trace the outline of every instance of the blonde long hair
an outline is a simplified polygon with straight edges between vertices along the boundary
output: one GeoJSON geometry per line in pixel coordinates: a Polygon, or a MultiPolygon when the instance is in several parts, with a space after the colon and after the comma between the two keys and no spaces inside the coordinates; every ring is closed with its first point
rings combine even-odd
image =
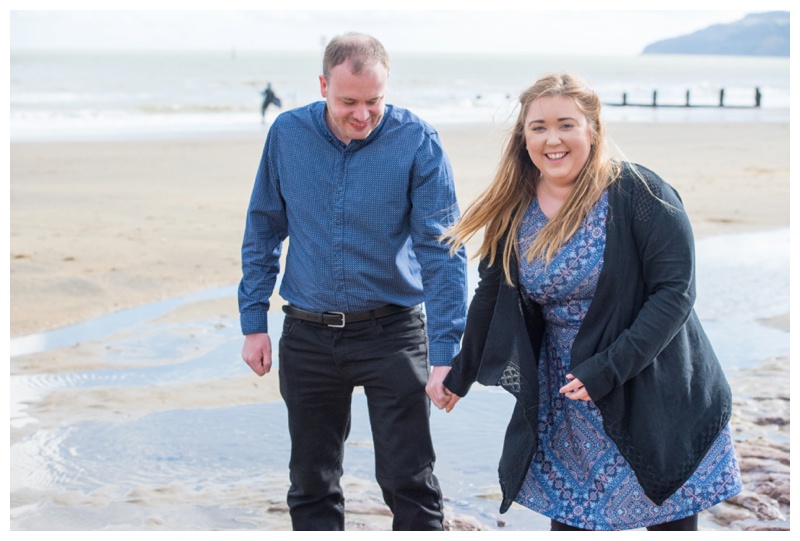
{"type": "Polygon", "coordinates": [[[592,146],[588,158],[563,206],[539,233],[525,255],[529,262],[535,257],[541,255],[549,262],[557,250],[576,233],[588,212],[599,199],[603,191],[615,181],[620,173],[620,164],[612,160],[608,154],[605,138],[605,126],[600,116],[601,103],[596,93],[577,77],[567,72],[544,75],[519,96],[520,108],[518,117],[505,145],[500,165],[491,184],[466,210],[461,218],[444,237],[454,252],[485,226],[483,241],[477,255],[493,264],[500,250],[506,280],[511,284],[511,261],[520,261],[518,235],[525,212],[536,194],[536,185],[542,174],[530,159],[526,146],[524,124],[529,106],[537,99],[544,96],[564,96],[571,99],[588,120],[592,146]]]}

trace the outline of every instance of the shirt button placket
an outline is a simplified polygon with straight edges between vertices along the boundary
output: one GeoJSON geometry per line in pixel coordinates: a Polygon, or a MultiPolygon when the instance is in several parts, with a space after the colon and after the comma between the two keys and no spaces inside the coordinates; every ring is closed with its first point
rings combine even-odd
{"type": "Polygon", "coordinates": [[[345,284],[344,259],[343,249],[344,245],[345,199],[345,188],[347,164],[349,160],[347,152],[342,152],[340,156],[340,165],[337,172],[334,208],[334,221],[332,233],[333,237],[333,249],[332,260],[334,263],[332,271],[336,286],[334,296],[336,305],[334,308],[346,311],[347,304],[345,284]]]}

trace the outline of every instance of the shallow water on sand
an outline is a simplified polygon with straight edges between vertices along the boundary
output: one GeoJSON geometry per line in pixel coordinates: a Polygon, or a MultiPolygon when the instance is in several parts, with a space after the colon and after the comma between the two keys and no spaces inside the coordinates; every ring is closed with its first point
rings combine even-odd
{"type": "MultiPolygon", "coordinates": [[[[285,408],[281,402],[206,408],[166,409],[155,407],[148,414],[126,416],[123,411],[105,421],[83,421],[78,410],[71,416],[79,421],[41,424],[34,406],[54,391],[113,390],[207,381],[247,374],[249,370],[240,359],[241,338],[236,317],[209,322],[157,319],[178,307],[207,299],[235,295],[235,288],[224,288],[137,308],[53,332],[11,341],[12,357],[79,345],[108,364],[106,369],[11,377],[11,530],[140,529],[287,529],[285,515],[265,513],[266,509],[281,505],[288,482],[287,470],[289,445],[285,408]]],[[[698,244],[698,313],[727,372],[731,375],[764,359],[789,353],[789,333],[759,321],[789,313],[789,230],[702,239],[698,244]]],[[[502,390],[478,387],[449,414],[434,410],[431,416],[437,459],[436,468],[450,512],[475,518],[490,529],[498,528],[498,518],[508,530],[547,530],[547,519],[516,506],[504,515],[498,515],[496,468],[505,427],[514,403],[502,390]]],[[[355,394],[353,401],[353,424],[345,458],[346,498],[351,490],[376,502],[381,499],[374,477],[372,446],[364,394],[355,394]]],[[[279,329],[283,314],[270,314],[270,329],[279,329]]],[[[478,281],[472,268],[470,288],[478,281]]]]}

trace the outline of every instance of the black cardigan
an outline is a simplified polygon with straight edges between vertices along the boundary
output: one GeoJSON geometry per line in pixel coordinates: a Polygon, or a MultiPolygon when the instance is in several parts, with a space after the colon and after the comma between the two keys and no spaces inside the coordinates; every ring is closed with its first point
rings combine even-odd
{"type": "MultiPolygon", "coordinates": [[[[731,392],[720,365],[694,311],[695,291],[694,242],[689,221],[677,192],[653,172],[637,165],[638,177],[627,163],[619,179],[610,187],[604,262],[595,294],[572,347],[570,372],[583,383],[602,416],[604,429],[631,466],[647,496],[658,506],[688,480],[731,417],[731,392]]],[[[499,467],[499,479],[504,498],[499,512],[504,513],[518,495],[537,445],[538,387],[537,365],[545,324],[539,306],[527,299],[518,286],[517,263],[512,263],[513,287],[506,283],[499,256],[491,267],[485,259],[479,265],[480,281],[470,306],[461,352],[453,359],[452,369],[443,383],[458,396],[465,396],[473,382],[503,386],[518,399],[507,429],[499,467]]]]}

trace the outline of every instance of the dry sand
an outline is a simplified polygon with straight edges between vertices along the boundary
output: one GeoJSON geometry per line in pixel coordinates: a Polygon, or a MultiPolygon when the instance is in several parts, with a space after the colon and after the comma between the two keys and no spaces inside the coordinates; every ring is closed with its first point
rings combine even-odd
{"type": "MultiPolygon", "coordinates": [[[[10,310],[12,338],[59,328],[125,308],[237,283],[240,277],[239,250],[243,232],[245,211],[264,140],[261,135],[189,140],[20,143],[11,144],[10,310]]],[[[627,158],[653,169],[680,191],[698,237],[789,227],[789,128],[787,124],[627,124],[610,125],[608,133],[627,158]]],[[[781,529],[788,525],[788,426],[789,418],[788,359],[768,359],[768,370],[757,370],[732,382],[739,398],[733,424],[748,491],[736,504],[725,504],[712,520],[738,528],[781,529]]],[[[42,427],[99,419],[121,409],[134,416],[171,408],[214,407],[279,400],[275,374],[259,379],[254,376],[225,378],[173,388],[133,388],[122,391],[60,392],[31,407],[42,427]]],[[[505,133],[500,126],[440,126],[441,139],[453,163],[462,210],[490,180],[498,160],[505,133]]],[[[77,348],[54,355],[48,352],[11,358],[11,374],[60,373],[92,369],[107,365],[102,358],[77,348]]],[[[236,299],[226,298],[192,305],[193,313],[170,316],[207,320],[236,315],[236,299]]],[[[388,523],[380,504],[368,504],[366,523],[349,522],[354,529],[381,527],[388,523]]],[[[281,490],[276,491],[271,515],[282,517],[262,526],[281,528],[286,526],[281,490]]],[[[12,433],[12,443],[32,435],[29,428],[12,433]]],[[[28,503],[23,492],[12,495],[12,507],[28,503]]],[[[788,330],[788,313],[770,323],[788,330]]],[[[466,523],[453,529],[473,527],[466,523]]]]}

